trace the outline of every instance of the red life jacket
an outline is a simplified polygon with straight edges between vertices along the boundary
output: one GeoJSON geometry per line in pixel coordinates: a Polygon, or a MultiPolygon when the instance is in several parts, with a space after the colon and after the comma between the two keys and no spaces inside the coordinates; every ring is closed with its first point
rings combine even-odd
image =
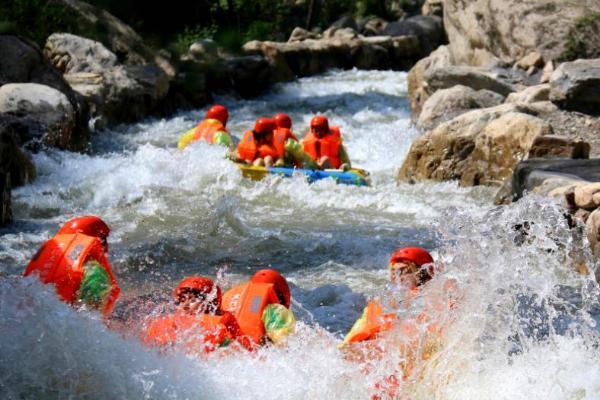
{"type": "Polygon", "coordinates": [[[331,127],[329,133],[319,139],[311,130],[302,141],[302,144],[305,152],[316,161],[319,161],[322,157],[327,156],[332,164],[333,168],[338,169],[341,165],[339,154],[341,143],[341,135],[338,127],[331,127]]]}
{"type": "Polygon", "coordinates": [[[383,313],[383,309],[381,305],[378,301],[371,300],[367,305],[364,316],[365,322],[361,327],[361,329],[352,332],[352,336],[348,338],[347,343],[355,343],[363,341],[375,339],[380,333],[388,331],[392,329],[397,319],[396,315],[392,313],[386,314],[383,313]]]}
{"type": "Polygon", "coordinates": [[[226,345],[240,335],[240,329],[234,317],[231,313],[226,312],[221,315],[202,314],[196,315],[192,315],[181,312],[176,313],[156,319],[149,323],[148,327],[142,334],[142,339],[145,344],[162,347],[174,345],[178,343],[184,346],[187,352],[192,353],[201,351],[205,353],[209,353],[215,350],[219,347],[226,345]]]}
{"type": "Polygon", "coordinates": [[[223,296],[223,309],[233,313],[239,324],[242,334],[248,336],[256,344],[263,344],[266,339],[266,333],[262,319],[263,312],[266,306],[270,304],[280,304],[280,301],[274,289],[273,284],[248,282],[248,283],[237,285],[226,292],[223,296]]]}
{"type": "Polygon", "coordinates": [[[220,131],[228,132],[225,127],[220,121],[214,119],[205,119],[199,123],[194,133],[194,138],[192,142],[200,140],[206,141],[212,144],[214,143],[215,134],[220,131]]]}
{"type": "Polygon", "coordinates": [[[282,158],[285,154],[284,146],[280,146],[276,145],[275,140],[267,144],[258,145],[255,139],[253,131],[247,131],[238,145],[237,150],[239,157],[244,160],[251,161],[268,156],[270,156],[274,159],[282,158]]]}
{"type": "Polygon", "coordinates": [[[51,283],[55,285],[58,296],[68,303],[72,303],[76,300],[82,282],[85,263],[90,260],[96,260],[106,271],[109,276],[112,286],[111,291],[102,312],[106,315],[111,311],[120,292],[120,289],[113,274],[112,269],[104,253],[104,248],[100,239],[82,234],[60,234],[45,242],[27,266],[24,277],[35,273],[44,284],[51,283]]]}

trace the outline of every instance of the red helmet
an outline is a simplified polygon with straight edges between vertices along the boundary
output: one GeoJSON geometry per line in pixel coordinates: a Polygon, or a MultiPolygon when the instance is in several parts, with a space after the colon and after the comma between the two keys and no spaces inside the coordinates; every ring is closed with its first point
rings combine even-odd
{"type": "Polygon", "coordinates": [[[275,128],[276,127],[275,122],[275,121],[269,118],[262,117],[257,119],[253,130],[255,133],[264,134],[272,132],[275,128]]]}
{"type": "Polygon", "coordinates": [[[291,298],[291,294],[289,286],[286,280],[278,271],[271,269],[262,269],[255,273],[251,279],[251,282],[256,283],[268,283],[273,284],[274,289],[278,296],[280,300],[281,304],[288,308],[290,307],[291,298]]]}
{"type": "Polygon", "coordinates": [[[226,125],[229,116],[228,111],[226,107],[221,105],[213,105],[207,112],[205,118],[208,119],[214,119],[219,121],[224,125],[226,125]]]}
{"type": "Polygon", "coordinates": [[[431,255],[425,249],[417,247],[409,247],[396,250],[392,255],[390,259],[390,264],[402,262],[411,262],[415,263],[419,267],[425,264],[433,263],[433,259],[431,255]]]}
{"type": "Polygon", "coordinates": [[[57,233],[58,234],[70,234],[81,233],[90,236],[99,238],[105,243],[110,233],[110,229],[108,226],[103,220],[96,216],[84,216],[74,218],[64,223],[57,233]]]}
{"type": "Polygon", "coordinates": [[[326,117],[318,115],[318,116],[313,117],[310,122],[310,128],[316,132],[320,134],[324,134],[328,132],[329,131],[329,127],[328,120],[326,117]]]}
{"type": "Polygon", "coordinates": [[[292,125],[292,121],[289,115],[288,115],[284,113],[279,113],[274,116],[274,120],[277,128],[284,128],[291,129],[292,125]]]}
{"type": "Polygon", "coordinates": [[[208,308],[216,311],[221,309],[222,295],[221,290],[210,278],[193,276],[191,277],[186,277],[180,282],[175,291],[175,296],[178,300],[184,293],[192,293],[197,296],[209,301],[207,304],[208,308]]]}

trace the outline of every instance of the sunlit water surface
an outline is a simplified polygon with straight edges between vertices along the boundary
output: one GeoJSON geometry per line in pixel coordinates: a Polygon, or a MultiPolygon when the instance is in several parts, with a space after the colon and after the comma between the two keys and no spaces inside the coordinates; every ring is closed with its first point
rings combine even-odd
{"type": "MultiPolygon", "coordinates": [[[[369,399],[384,376],[396,373],[405,355],[390,343],[403,335],[392,331],[381,359],[368,366],[348,361],[335,345],[360,314],[367,298],[378,295],[387,300],[398,292],[387,286],[387,260],[395,247],[417,244],[432,250],[441,270],[430,287],[453,281],[461,296],[455,307],[434,316],[444,328],[434,354],[418,358],[413,372],[395,394],[403,399],[600,399],[600,361],[595,317],[598,313],[598,288],[592,277],[573,273],[573,263],[583,260],[593,269],[579,233],[567,229],[560,207],[542,198],[530,198],[506,208],[492,208],[493,191],[485,188],[464,189],[452,184],[395,184],[395,174],[418,132],[410,126],[405,73],[348,71],[331,73],[279,86],[256,100],[217,99],[230,107],[230,130],[239,138],[258,116],[284,111],[292,116],[296,133],[305,133],[312,114],[323,113],[341,128],[352,163],[371,172],[373,187],[338,186],[328,180],[309,185],[300,177],[285,179],[272,177],[260,182],[247,181],[225,156],[225,149],[198,143],[180,152],[176,147],[177,138],[201,119],[205,109],[97,133],[89,155],[54,151],[33,155],[39,174],[37,181],[12,193],[16,224],[0,232],[0,338],[0,394],[2,398],[332,399],[369,399]],[[256,354],[214,354],[205,360],[176,353],[161,355],[140,345],[136,331],[160,299],[167,299],[179,279],[190,274],[210,275],[226,288],[266,266],[280,269],[293,285],[294,310],[301,322],[285,348],[266,347],[256,354]],[[18,278],[32,254],[66,219],[79,214],[99,214],[111,225],[110,258],[123,290],[110,330],[96,316],[71,310],[35,280],[18,278]],[[531,228],[526,236],[520,236],[513,226],[529,220],[531,228]]],[[[395,305],[399,315],[410,317],[419,303],[395,305]]]]}

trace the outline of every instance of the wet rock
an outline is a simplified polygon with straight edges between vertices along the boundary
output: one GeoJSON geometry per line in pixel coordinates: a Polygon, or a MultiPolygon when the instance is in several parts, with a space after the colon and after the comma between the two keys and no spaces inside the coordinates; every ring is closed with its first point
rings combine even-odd
{"type": "Polygon", "coordinates": [[[13,83],[0,86],[0,112],[22,118],[30,127],[29,131],[30,139],[35,139],[49,145],[65,149],[69,147],[75,131],[75,112],[67,97],[59,91],[48,86],[34,83],[13,83]]]}
{"type": "Polygon", "coordinates": [[[545,64],[543,56],[539,52],[535,51],[518,60],[515,66],[524,70],[528,70],[533,67],[534,68],[542,68],[545,64]]]}
{"type": "Polygon", "coordinates": [[[229,59],[225,61],[225,67],[231,83],[233,90],[245,97],[255,96],[264,91],[270,84],[270,69],[269,64],[265,58],[260,56],[245,56],[229,59]]]}
{"type": "Polygon", "coordinates": [[[506,96],[515,90],[515,87],[502,78],[496,73],[490,70],[483,68],[464,66],[449,66],[442,68],[436,68],[431,70],[426,73],[425,78],[427,85],[427,91],[431,94],[437,90],[451,87],[457,85],[464,85],[476,90],[489,90],[497,93],[503,96],[506,96]]]}
{"type": "MultiPolygon", "coordinates": [[[[567,2],[560,0],[537,1],[505,0],[447,0],[444,4],[444,23],[450,44],[450,51],[457,64],[484,66],[495,60],[501,60],[511,64],[533,51],[539,52],[545,60],[557,60],[566,54],[571,42],[570,33],[581,19],[600,9],[600,4],[583,0],[575,0],[567,2]]],[[[596,46],[593,35],[581,39],[591,46],[596,46]]]]}
{"type": "MultiPolygon", "coordinates": [[[[409,67],[419,55],[419,45],[416,37],[367,37],[342,38],[335,36],[328,38],[324,38],[319,40],[309,39],[302,41],[287,43],[251,41],[243,45],[243,50],[250,55],[260,55],[266,58],[272,66],[284,76],[290,71],[294,76],[308,76],[317,74],[332,68],[349,69],[365,61],[365,55],[374,54],[388,67],[395,69],[401,69],[409,67]],[[388,54],[384,59],[379,56],[382,47],[388,54]]],[[[366,63],[371,68],[384,68],[380,65],[375,65],[374,60],[366,63]]]]}
{"type": "Polygon", "coordinates": [[[522,112],[512,105],[504,104],[499,106],[485,109],[470,111],[442,124],[413,142],[410,151],[399,172],[398,180],[459,180],[462,186],[484,185],[501,185],[504,180],[511,176],[515,165],[521,160],[526,158],[536,137],[552,133],[552,128],[541,119],[522,112]]]}
{"type": "Polygon", "coordinates": [[[587,183],[578,185],[574,189],[574,201],[576,206],[583,209],[590,210],[594,210],[600,206],[600,183],[587,183]]]}
{"type": "Polygon", "coordinates": [[[435,69],[442,69],[453,64],[447,46],[440,46],[428,56],[417,62],[410,70],[407,77],[408,83],[408,91],[413,119],[416,119],[420,113],[424,103],[428,99],[429,95],[427,88],[427,84],[425,80],[425,76],[435,69]]]}
{"type": "Polygon", "coordinates": [[[573,193],[572,206],[575,207],[574,194],[574,187],[580,184],[587,184],[591,182],[600,182],[600,159],[581,159],[577,160],[559,159],[531,159],[522,161],[516,167],[512,179],[512,186],[515,199],[521,198],[526,191],[531,191],[543,185],[547,185],[549,189],[543,191],[539,190],[541,194],[547,194],[553,197],[564,197],[569,191],[573,193]]]}
{"type": "Polygon", "coordinates": [[[289,37],[288,42],[293,42],[302,41],[308,39],[318,39],[320,35],[310,31],[309,31],[300,27],[296,27],[292,32],[289,37]]]}
{"type": "Polygon", "coordinates": [[[457,85],[450,88],[436,91],[425,103],[417,122],[417,126],[422,129],[431,129],[440,124],[468,111],[475,109],[492,107],[500,104],[504,101],[504,97],[497,93],[487,90],[481,90],[477,91],[471,88],[461,85],[457,85]]]}
{"type": "Polygon", "coordinates": [[[593,255],[596,257],[600,256],[600,209],[595,209],[588,217],[586,223],[586,235],[591,247],[593,255]]]}
{"type": "Polygon", "coordinates": [[[366,36],[381,36],[388,23],[387,21],[381,18],[377,17],[369,17],[360,21],[358,25],[358,31],[362,34],[366,36]]]}
{"type": "Polygon", "coordinates": [[[98,124],[111,124],[125,122],[135,122],[151,114],[157,110],[169,91],[169,79],[162,69],[153,64],[139,65],[123,65],[118,63],[116,56],[101,43],[74,35],[60,34],[55,34],[50,36],[45,47],[45,52],[48,59],[65,72],[64,77],[73,89],[84,97],[92,106],[92,115],[98,118],[98,124]]]}
{"type": "Polygon", "coordinates": [[[427,56],[438,47],[446,42],[445,34],[441,18],[436,16],[414,16],[402,21],[390,22],[383,30],[381,34],[391,36],[414,36],[418,38],[422,51],[422,56],[427,56]]]}
{"type": "Polygon", "coordinates": [[[356,32],[357,31],[359,30],[358,26],[355,20],[352,16],[348,15],[345,15],[340,18],[330,25],[330,28],[341,29],[348,28],[356,32]]]}
{"type": "Polygon", "coordinates": [[[509,94],[507,98],[506,97],[506,102],[511,103],[531,103],[549,100],[550,88],[550,84],[542,84],[540,85],[532,86],[525,89],[521,91],[509,94]]]}
{"type": "Polygon", "coordinates": [[[421,14],[427,16],[437,16],[441,18],[443,17],[443,6],[444,0],[426,0],[423,5],[421,9],[421,14]]]}
{"type": "Polygon", "coordinates": [[[28,126],[32,131],[28,134],[32,138],[40,138],[49,132],[50,136],[42,141],[49,145],[55,145],[68,150],[80,151],[87,147],[89,136],[88,126],[89,110],[85,101],[75,92],[71,88],[61,75],[44,57],[41,51],[34,43],[18,37],[9,35],[0,35],[0,86],[10,83],[32,83],[44,85],[62,93],[68,100],[72,114],[72,124],[68,124],[61,128],[53,124],[48,131],[47,125],[35,117],[22,114],[18,114],[24,126],[28,126]],[[61,137],[57,136],[61,131],[65,135],[61,137]]]}
{"type": "Polygon", "coordinates": [[[561,64],[553,73],[550,80],[551,89],[550,94],[550,100],[563,109],[578,111],[594,115],[600,115],[600,59],[592,59],[590,60],[579,60],[561,64]]]}
{"type": "Polygon", "coordinates": [[[538,136],[534,141],[529,152],[529,157],[534,158],[560,158],[583,159],[589,158],[590,150],[590,144],[584,141],[579,138],[573,139],[564,136],[552,135],[547,135],[543,136],[538,136]]]}

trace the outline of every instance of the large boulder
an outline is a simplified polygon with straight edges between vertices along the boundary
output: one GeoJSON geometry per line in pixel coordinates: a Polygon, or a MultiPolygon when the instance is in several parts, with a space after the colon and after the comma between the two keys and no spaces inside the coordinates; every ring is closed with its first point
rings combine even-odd
{"type": "Polygon", "coordinates": [[[0,35],[0,86],[10,83],[35,83],[57,90],[65,96],[70,104],[71,122],[58,130],[54,122],[48,127],[39,123],[43,121],[24,114],[18,114],[24,119],[23,123],[32,128],[31,137],[39,138],[49,132],[49,137],[43,140],[46,144],[55,145],[70,150],[82,150],[87,147],[89,138],[88,122],[89,118],[89,110],[87,105],[80,95],[74,92],[58,71],[52,67],[44,57],[41,51],[34,43],[15,36],[7,35],[0,35]],[[63,133],[65,137],[56,137],[59,132],[63,133]]]}
{"type": "Polygon", "coordinates": [[[563,109],[578,111],[590,114],[600,115],[600,59],[593,59],[589,60],[579,60],[561,64],[554,72],[551,77],[550,82],[551,87],[550,94],[550,100],[563,109]]]}
{"type": "Polygon", "coordinates": [[[438,90],[430,97],[426,100],[416,125],[422,129],[431,129],[443,122],[450,120],[461,114],[474,109],[492,107],[501,104],[504,100],[503,96],[489,90],[475,90],[469,87],[460,85],[457,85],[450,88],[438,90]]]}
{"type": "Polygon", "coordinates": [[[453,64],[450,53],[447,46],[440,46],[428,56],[417,62],[410,70],[407,77],[408,83],[408,92],[412,113],[414,120],[420,113],[423,105],[429,96],[425,76],[431,71],[435,69],[442,69],[453,64]]]}
{"type": "Polygon", "coordinates": [[[381,18],[372,16],[361,19],[358,23],[358,31],[362,34],[366,36],[378,36],[382,35],[383,31],[389,23],[387,21],[381,18]]]}
{"type": "Polygon", "coordinates": [[[67,33],[54,33],[48,37],[43,51],[45,56],[52,64],[56,68],[64,74],[87,72],[102,74],[107,69],[116,67],[119,63],[116,55],[105,47],[102,43],[67,33]]]}
{"type": "MultiPolygon", "coordinates": [[[[512,63],[533,51],[538,51],[545,60],[556,60],[566,56],[572,43],[571,34],[585,18],[600,10],[600,3],[596,1],[580,0],[567,1],[561,0],[446,0],[444,4],[444,24],[450,44],[451,53],[457,64],[484,66],[495,63],[499,60],[512,63]]],[[[595,34],[580,39],[592,46],[597,46],[595,34]]]]}
{"type": "Polygon", "coordinates": [[[64,149],[68,148],[74,133],[75,123],[75,112],[67,97],[59,91],[48,86],[34,83],[12,83],[0,86],[0,112],[22,118],[30,125],[29,134],[31,139],[42,141],[46,144],[64,149]]]}
{"type": "Polygon", "coordinates": [[[307,30],[300,27],[296,27],[292,32],[289,37],[288,42],[293,42],[302,41],[308,39],[318,39],[319,35],[316,33],[307,30]]]}
{"type": "Polygon", "coordinates": [[[517,107],[511,104],[505,104],[495,107],[467,112],[439,126],[414,142],[398,174],[399,180],[459,180],[462,186],[484,185],[498,185],[511,176],[515,165],[521,160],[527,158],[537,136],[552,134],[552,129],[549,124],[534,116],[523,112],[517,107]]]}
{"type": "Polygon", "coordinates": [[[531,86],[519,92],[511,93],[505,100],[510,103],[531,103],[549,100],[550,88],[550,84],[541,84],[539,85],[531,86]]]}
{"type": "Polygon", "coordinates": [[[156,112],[169,91],[169,79],[163,70],[154,64],[130,65],[123,65],[118,62],[118,58],[100,42],[68,34],[53,34],[48,38],[44,51],[47,58],[58,68],[64,72],[64,77],[74,90],[83,96],[92,106],[92,112],[98,124],[107,124],[125,122],[134,122],[156,112]]]}

